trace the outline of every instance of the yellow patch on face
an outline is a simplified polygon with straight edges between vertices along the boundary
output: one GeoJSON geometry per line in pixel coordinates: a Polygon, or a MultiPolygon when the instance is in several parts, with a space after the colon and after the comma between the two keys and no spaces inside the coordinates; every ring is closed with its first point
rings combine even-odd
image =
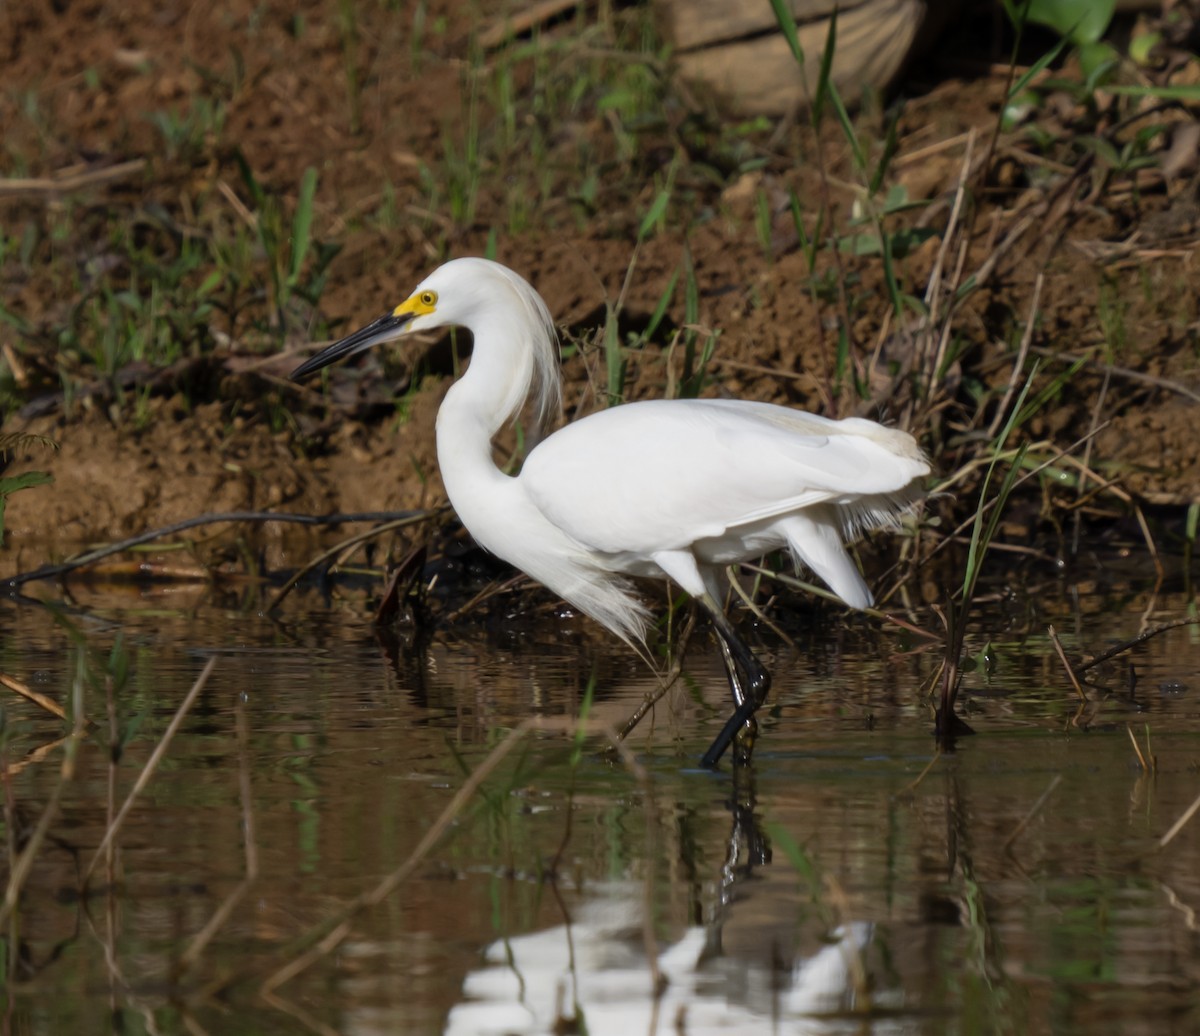
{"type": "Polygon", "coordinates": [[[392,315],[396,317],[408,315],[414,317],[424,316],[435,312],[438,296],[435,291],[425,290],[415,294],[395,308],[392,315]]]}

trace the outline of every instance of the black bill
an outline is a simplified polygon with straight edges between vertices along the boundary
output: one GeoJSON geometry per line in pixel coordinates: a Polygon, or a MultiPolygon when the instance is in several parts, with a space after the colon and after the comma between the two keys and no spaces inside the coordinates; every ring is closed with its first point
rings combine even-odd
{"type": "Polygon", "coordinates": [[[414,315],[410,313],[398,315],[390,313],[320,351],[290,373],[289,380],[298,381],[323,368],[381,343],[400,336],[414,315]]]}

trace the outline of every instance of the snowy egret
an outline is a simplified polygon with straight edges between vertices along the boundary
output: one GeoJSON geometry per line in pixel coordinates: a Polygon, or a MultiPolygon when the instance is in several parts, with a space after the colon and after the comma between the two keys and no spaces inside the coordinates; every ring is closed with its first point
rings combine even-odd
{"type": "Polygon", "coordinates": [[[627,577],[667,576],[706,608],[718,635],[736,709],[702,760],[711,768],[736,737],[743,758],[753,747],[754,713],[769,692],[770,676],[725,615],[726,566],[782,548],[820,577],[849,607],[865,608],[873,596],[843,545],[843,538],[888,523],[922,496],[920,482],[931,468],[911,435],[861,418],[834,420],[766,403],[724,399],[640,401],[597,412],[556,431],[534,447],[517,476],[506,475],[495,464],[491,439],[530,401],[540,425],[560,411],[561,387],[557,334],[545,302],[526,280],[497,262],[463,257],[440,266],[390,312],[312,357],[290,375],[296,381],[340,359],[411,332],[456,324],[473,332],[474,350],[467,370],[447,392],[436,419],[437,455],[446,492],[461,521],[480,545],[535,579],[642,653],[650,614],[627,577]]]}

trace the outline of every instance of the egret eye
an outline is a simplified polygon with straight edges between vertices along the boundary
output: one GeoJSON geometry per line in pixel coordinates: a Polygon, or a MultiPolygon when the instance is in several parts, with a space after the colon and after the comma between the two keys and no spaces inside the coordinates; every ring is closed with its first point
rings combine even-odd
{"type": "Polygon", "coordinates": [[[427,290],[421,293],[419,297],[419,301],[422,306],[431,308],[435,306],[438,297],[436,292],[427,290]]]}

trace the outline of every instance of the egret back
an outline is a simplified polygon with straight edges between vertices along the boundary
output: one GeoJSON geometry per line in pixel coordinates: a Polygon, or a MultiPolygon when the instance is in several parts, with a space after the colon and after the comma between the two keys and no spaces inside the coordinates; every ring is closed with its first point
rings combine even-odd
{"type": "Polygon", "coordinates": [[[532,451],[520,476],[529,495],[552,523],[593,550],[647,555],[666,549],[682,549],[706,539],[737,535],[735,530],[822,505],[844,535],[894,521],[895,514],[921,497],[920,480],[930,469],[910,435],[866,421],[837,422],[767,404],[719,400],[676,400],[635,403],[596,413],[560,430],[532,451]]]}

